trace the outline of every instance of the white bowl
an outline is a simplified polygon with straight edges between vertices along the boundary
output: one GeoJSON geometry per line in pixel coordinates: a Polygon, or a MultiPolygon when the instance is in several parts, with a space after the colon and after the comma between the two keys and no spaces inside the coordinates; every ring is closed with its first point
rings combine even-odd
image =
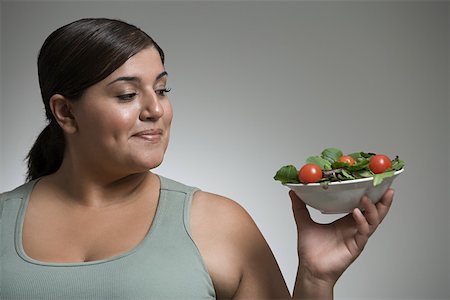
{"type": "Polygon", "coordinates": [[[373,177],[352,180],[332,182],[325,186],[319,183],[301,184],[287,184],[285,185],[295,192],[297,196],[303,200],[308,205],[320,211],[325,214],[349,213],[355,208],[359,206],[360,199],[365,195],[374,203],[378,202],[387,189],[390,187],[395,177],[402,173],[404,169],[395,172],[394,176],[384,179],[381,183],[376,186],[373,186],[373,177]]]}

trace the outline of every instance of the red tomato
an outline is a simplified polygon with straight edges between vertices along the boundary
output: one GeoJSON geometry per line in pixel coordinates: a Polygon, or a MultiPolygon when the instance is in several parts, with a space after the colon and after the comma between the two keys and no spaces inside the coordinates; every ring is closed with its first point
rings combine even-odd
{"type": "Polygon", "coordinates": [[[307,164],[306,164],[299,170],[298,175],[300,182],[305,183],[314,183],[319,181],[322,177],[322,172],[321,168],[317,165],[309,163],[307,164]]]}
{"type": "Polygon", "coordinates": [[[351,165],[355,164],[355,161],[351,156],[345,155],[339,158],[338,162],[342,162],[347,163],[351,165]]]}
{"type": "Polygon", "coordinates": [[[384,172],[388,169],[392,167],[391,159],[387,156],[382,154],[378,154],[376,155],[375,155],[370,159],[369,168],[374,174],[379,174],[384,172]]]}

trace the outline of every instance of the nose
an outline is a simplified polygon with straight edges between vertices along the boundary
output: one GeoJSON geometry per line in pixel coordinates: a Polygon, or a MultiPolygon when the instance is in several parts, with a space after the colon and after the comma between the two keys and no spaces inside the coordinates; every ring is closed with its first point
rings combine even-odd
{"type": "Polygon", "coordinates": [[[142,106],[140,115],[140,119],[143,121],[149,121],[147,120],[153,121],[157,120],[162,117],[163,113],[164,115],[164,110],[160,100],[155,92],[151,91],[153,92],[147,94],[142,97],[142,106]]]}

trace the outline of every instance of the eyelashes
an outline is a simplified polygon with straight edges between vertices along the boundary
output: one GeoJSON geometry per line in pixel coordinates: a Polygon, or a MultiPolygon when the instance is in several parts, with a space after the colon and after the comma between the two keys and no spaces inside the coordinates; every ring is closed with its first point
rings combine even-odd
{"type": "Polygon", "coordinates": [[[171,88],[163,88],[165,89],[160,89],[156,90],[156,93],[161,96],[164,96],[171,91],[171,88]]]}
{"type": "MultiPolygon", "coordinates": [[[[134,100],[138,95],[138,93],[136,92],[128,92],[130,93],[125,93],[117,96],[118,99],[125,102],[134,100]]],[[[162,97],[164,96],[171,91],[171,88],[165,88],[161,89],[156,89],[155,92],[157,95],[162,97]]]]}
{"type": "Polygon", "coordinates": [[[136,98],[137,94],[138,93],[132,92],[134,93],[128,93],[122,94],[116,97],[120,100],[123,101],[130,101],[136,98]]]}

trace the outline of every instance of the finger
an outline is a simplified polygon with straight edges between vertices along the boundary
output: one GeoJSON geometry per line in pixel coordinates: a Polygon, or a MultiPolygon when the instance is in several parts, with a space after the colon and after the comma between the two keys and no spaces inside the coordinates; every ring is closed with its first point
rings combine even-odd
{"type": "Polygon", "coordinates": [[[388,212],[392,203],[394,191],[392,189],[388,189],[387,191],[375,206],[365,195],[361,200],[361,205],[364,209],[364,215],[359,208],[354,209],[352,213],[353,218],[355,221],[357,229],[357,232],[355,236],[355,240],[356,244],[361,251],[364,248],[370,236],[375,230],[380,223],[384,218],[388,212]]]}
{"type": "Polygon", "coordinates": [[[384,194],[380,200],[376,205],[378,212],[380,220],[378,221],[380,222],[384,219],[390,209],[391,206],[393,201],[394,191],[392,188],[389,188],[384,194]]]}
{"type": "Polygon", "coordinates": [[[308,210],[305,203],[296,195],[294,191],[290,190],[289,195],[291,199],[292,204],[292,208],[294,216],[298,229],[304,227],[313,223],[308,210]]]}
{"type": "Polygon", "coordinates": [[[370,226],[365,217],[359,208],[355,208],[352,213],[353,219],[355,220],[357,231],[355,235],[355,242],[359,250],[362,250],[365,246],[367,242],[370,235],[370,226]]]}
{"type": "Polygon", "coordinates": [[[364,215],[369,225],[371,231],[370,234],[374,231],[380,222],[380,218],[379,213],[376,206],[371,202],[367,196],[364,196],[361,200],[360,204],[364,209],[364,215]]]}

